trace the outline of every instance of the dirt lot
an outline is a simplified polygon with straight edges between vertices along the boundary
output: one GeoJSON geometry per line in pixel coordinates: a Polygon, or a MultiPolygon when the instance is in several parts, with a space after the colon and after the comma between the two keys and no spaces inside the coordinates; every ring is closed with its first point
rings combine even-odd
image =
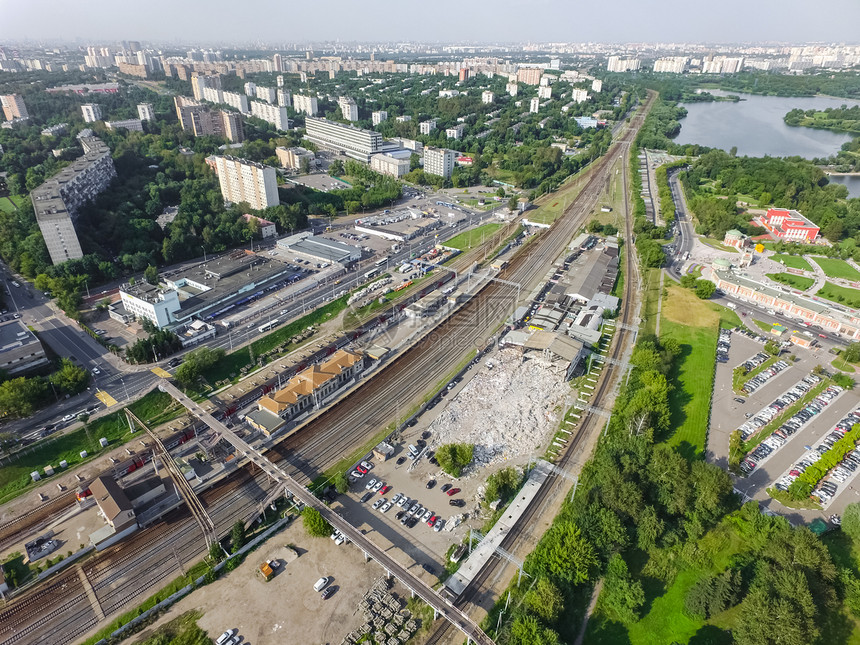
{"type": "Polygon", "coordinates": [[[190,610],[196,609],[204,614],[197,622],[213,639],[227,629],[236,628],[244,638],[243,645],[306,645],[310,643],[339,643],[348,632],[359,627],[363,618],[356,611],[361,597],[384,572],[375,562],[365,563],[362,553],[351,545],[338,546],[328,538],[309,538],[299,520],[252,552],[243,564],[214,583],[193,592],[175,605],[153,625],[127,642],[142,643],[157,627],[190,610]],[[264,560],[276,558],[283,562],[289,557],[283,546],[293,544],[300,556],[287,564],[282,564],[274,577],[267,584],[255,571],[264,560]],[[325,601],[313,589],[314,584],[321,576],[333,576],[332,586],[336,588],[335,594],[325,601]]]}

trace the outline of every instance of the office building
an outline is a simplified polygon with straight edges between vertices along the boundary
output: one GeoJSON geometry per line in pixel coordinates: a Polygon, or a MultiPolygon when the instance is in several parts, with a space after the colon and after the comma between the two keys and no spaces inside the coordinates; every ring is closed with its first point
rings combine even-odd
{"type": "Polygon", "coordinates": [[[100,105],[96,104],[85,104],[81,106],[82,115],[84,122],[91,123],[102,119],[102,111],[100,105]]]}
{"type": "Polygon", "coordinates": [[[348,121],[353,122],[358,120],[358,109],[357,105],[353,99],[348,97],[340,97],[338,100],[338,104],[343,118],[348,121]]]}
{"type": "Polygon", "coordinates": [[[251,101],[251,114],[275,126],[279,130],[285,131],[289,130],[289,122],[286,108],[261,101],[251,101]]]}
{"type": "Polygon", "coordinates": [[[105,123],[106,127],[110,130],[125,129],[129,131],[143,131],[142,122],[140,119],[126,119],[128,120],[112,121],[106,121],[105,123]]]}
{"type": "Polygon", "coordinates": [[[548,86],[540,86],[538,89],[538,99],[550,99],[552,95],[552,87],[548,86]]]}
{"type": "Polygon", "coordinates": [[[384,150],[383,138],[380,133],[330,121],[324,118],[308,117],[306,121],[306,133],[305,138],[322,148],[345,153],[352,158],[367,164],[371,156],[384,150]]]}
{"type": "Polygon", "coordinates": [[[297,113],[303,113],[309,116],[315,116],[318,112],[317,98],[313,96],[307,96],[296,94],[293,98],[293,106],[297,113]]]}
{"type": "Polygon", "coordinates": [[[122,307],[125,311],[125,315],[139,320],[147,319],[157,327],[162,328],[176,321],[174,315],[181,308],[178,290],[166,289],[159,286],[154,286],[143,280],[134,284],[125,284],[119,288],[122,307]]]}
{"type": "Polygon", "coordinates": [[[485,104],[490,104],[494,102],[494,93],[491,91],[482,91],[482,102],[485,104]]]}
{"type": "Polygon", "coordinates": [[[573,101],[577,103],[581,103],[587,101],[589,97],[586,90],[575,88],[573,88],[571,92],[571,97],[573,101]]]}
{"type": "Polygon", "coordinates": [[[291,94],[289,90],[281,89],[277,89],[277,102],[279,106],[286,107],[290,107],[292,103],[291,100],[291,94]]]}
{"type": "Polygon", "coordinates": [[[410,158],[388,153],[373,154],[370,159],[370,168],[379,173],[392,176],[398,178],[406,174],[410,171],[410,158]]]}
{"type": "Polygon", "coordinates": [[[540,105],[540,100],[537,96],[530,99],[529,110],[530,113],[538,113],[540,105]]]}
{"type": "Polygon", "coordinates": [[[53,263],[57,264],[84,256],[74,226],[80,207],[104,190],[117,175],[109,148],[100,140],[94,137],[79,139],[86,153],[30,193],[35,215],[53,263]]]}
{"type": "Polygon", "coordinates": [[[277,94],[276,89],[268,87],[261,86],[257,86],[256,91],[256,97],[260,100],[273,104],[276,102],[277,94]]]}
{"type": "Polygon", "coordinates": [[[424,151],[424,173],[440,176],[446,178],[450,178],[454,167],[455,159],[455,153],[451,150],[432,147],[427,147],[424,151]]]}
{"type": "Polygon", "coordinates": [[[259,163],[229,156],[214,156],[214,163],[224,200],[233,203],[248,203],[254,210],[261,210],[279,204],[276,174],[275,168],[263,165],[259,163]]]}
{"type": "Polygon", "coordinates": [[[436,119],[430,119],[420,123],[419,126],[419,130],[421,134],[428,135],[432,133],[436,129],[437,121],[436,119]]]}
{"type": "Polygon", "coordinates": [[[600,93],[602,90],[602,80],[598,79],[594,79],[591,86],[592,91],[596,93],[600,93]]]}
{"type": "Polygon", "coordinates": [[[148,103],[137,104],[137,109],[140,121],[151,121],[155,119],[154,111],[152,104],[148,103]]]}
{"type": "Polygon", "coordinates": [[[543,74],[543,70],[538,68],[520,68],[517,72],[517,82],[532,85],[539,85],[543,74]]]}
{"type": "Polygon", "coordinates": [[[6,120],[11,121],[14,119],[29,119],[29,114],[23,99],[21,95],[17,94],[10,94],[8,95],[0,95],[0,105],[2,105],[4,115],[6,120]]]}
{"type": "Polygon", "coordinates": [[[0,369],[7,377],[16,377],[24,373],[47,366],[49,362],[41,343],[34,333],[28,329],[22,320],[12,320],[0,325],[0,369]]]}
{"type": "Polygon", "coordinates": [[[388,119],[388,115],[387,111],[373,111],[372,114],[372,123],[375,127],[384,121],[388,119]]]}
{"type": "Polygon", "coordinates": [[[306,159],[310,165],[315,161],[315,154],[302,147],[294,147],[288,148],[280,146],[275,149],[278,160],[282,167],[293,170],[300,170],[302,166],[302,161],[306,159]]]}

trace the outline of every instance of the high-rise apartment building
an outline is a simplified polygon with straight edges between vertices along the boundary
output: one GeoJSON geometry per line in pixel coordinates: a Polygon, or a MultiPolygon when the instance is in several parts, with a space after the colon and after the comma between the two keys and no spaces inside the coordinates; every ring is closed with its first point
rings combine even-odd
{"type": "Polygon", "coordinates": [[[424,173],[440,176],[446,178],[450,178],[454,167],[455,157],[455,153],[451,150],[432,147],[428,147],[424,149],[424,173]]]}
{"type": "Polygon", "coordinates": [[[598,79],[594,79],[591,86],[592,91],[596,93],[600,93],[602,90],[602,80],[598,79]]]}
{"type": "Polygon", "coordinates": [[[368,164],[371,155],[383,151],[383,136],[377,132],[335,122],[323,118],[309,117],[306,120],[306,133],[305,138],[322,148],[343,152],[352,158],[368,164]]]}
{"type": "Polygon", "coordinates": [[[617,56],[609,56],[607,64],[607,70],[611,72],[621,73],[631,71],[638,71],[641,66],[641,61],[634,58],[621,58],[617,56]]]}
{"type": "Polygon", "coordinates": [[[251,101],[251,114],[254,116],[274,125],[277,129],[285,131],[289,129],[289,123],[286,108],[274,105],[261,101],[251,101]]]}
{"type": "Polygon", "coordinates": [[[286,107],[290,107],[292,104],[290,91],[285,89],[277,89],[277,102],[279,106],[286,107]]]}
{"type": "Polygon", "coordinates": [[[537,96],[530,99],[529,108],[529,113],[538,113],[540,106],[540,100],[537,96]]]}
{"type": "Polygon", "coordinates": [[[317,98],[313,96],[306,96],[297,94],[293,96],[293,106],[296,112],[305,114],[309,116],[315,116],[318,112],[317,98]]]}
{"type": "Polygon", "coordinates": [[[552,95],[552,87],[548,86],[540,86],[538,89],[538,98],[543,99],[550,99],[552,95]]]}
{"type": "Polygon", "coordinates": [[[256,97],[256,84],[252,82],[246,82],[244,85],[244,91],[247,96],[252,97],[256,97]]]}
{"type": "Polygon", "coordinates": [[[100,105],[96,104],[83,104],[81,108],[83,119],[86,123],[91,123],[102,119],[102,113],[100,105]]]}
{"type": "Polygon", "coordinates": [[[273,67],[275,72],[280,72],[284,71],[283,64],[283,59],[281,54],[273,54],[273,67]]]}
{"type": "Polygon", "coordinates": [[[573,88],[571,92],[571,97],[573,101],[577,103],[581,103],[587,101],[589,97],[587,91],[582,89],[573,88]]]}
{"type": "Polygon", "coordinates": [[[148,103],[137,104],[137,109],[140,121],[151,121],[155,119],[154,111],[152,104],[148,103]]]}
{"type": "Polygon", "coordinates": [[[455,126],[446,129],[446,137],[456,139],[461,139],[465,128],[464,124],[461,123],[455,126]]]}
{"type": "Polygon", "coordinates": [[[21,95],[17,94],[11,94],[9,95],[0,95],[0,105],[2,105],[4,115],[7,121],[11,121],[14,119],[29,119],[29,114],[23,99],[21,95]]]}
{"type": "Polygon", "coordinates": [[[203,75],[195,73],[193,74],[191,79],[193,96],[197,100],[204,100],[204,90],[208,88],[221,91],[222,87],[220,75],[203,75]]]}
{"type": "Polygon", "coordinates": [[[517,96],[518,92],[518,84],[515,82],[508,82],[506,85],[506,92],[511,96],[517,96]]]}
{"type": "Polygon", "coordinates": [[[539,85],[544,70],[537,68],[520,68],[517,72],[517,82],[532,85],[539,85]]]}
{"type": "Polygon", "coordinates": [[[375,127],[384,121],[388,119],[388,115],[387,111],[381,111],[376,111],[372,112],[372,123],[375,127]]]}
{"type": "Polygon", "coordinates": [[[343,118],[348,121],[353,122],[358,120],[358,108],[354,100],[349,97],[340,97],[338,100],[338,105],[341,111],[343,118]]]}
{"type": "Polygon", "coordinates": [[[244,139],[243,122],[240,114],[219,110],[212,109],[195,100],[180,96],[174,97],[177,116],[184,131],[193,132],[195,136],[211,135],[224,137],[232,143],[241,143],[244,139]]]}
{"type": "Polygon", "coordinates": [[[265,101],[271,104],[275,104],[277,93],[275,88],[271,88],[262,86],[257,86],[256,91],[256,97],[260,100],[265,101]]]}
{"type": "Polygon", "coordinates": [[[279,204],[276,174],[275,168],[251,161],[230,156],[214,156],[214,162],[223,198],[228,202],[237,203],[247,202],[254,210],[261,210],[279,204]]]}
{"type": "Polygon", "coordinates": [[[110,150],[102,141],[94,137],[80,139],[86,153],[30,193],[35,215],[53,264],[58,264],[68,260],[81,258],[83,254],[74,226],[80,207],[103,191],[116,176],[116,172],[110,150]]]}
{"type": "Polygon", "coordinates": [[[432,133],[436,129],[437,121],[436,119],[431,119],[419,123],[419,130],[421,134],[428,135],[432,133]]]}
{"type": "Polygon", "coordinates": [[[490,104],[494,102],[494,93],[488,90],[482,92],[482,103],[486,104],[490,104]]]}

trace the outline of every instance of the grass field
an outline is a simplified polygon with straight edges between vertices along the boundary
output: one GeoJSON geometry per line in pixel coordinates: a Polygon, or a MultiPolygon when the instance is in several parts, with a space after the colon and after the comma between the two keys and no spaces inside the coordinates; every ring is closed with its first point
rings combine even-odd
{"type": "Polygon", "coordinates": [[[753,323],[762,330],[766,332],[770,332],[773,326],[769,323],[755,319],[752,319],[753,323]]]}
{"type": "Polygon", "coordinates": [[[824,286],[815,294],[819,297],[849,306],[853,308],[860,308],[860,290],[847,287],[843,287],[827,281],[824,286]]]}
{"type": "Polygon", "coordinates": [[[682,288],[674,281],[667,281],[661,320],[661,338],[673,337],[681,344],[682,352],[668,379],[676,385],[668,397],[672,415],[671,425],[675,430],[667,440],[670,445],[677,446],[689,459],[701,455],[704,450],[709,419],[716,355],[716,347],[719,327],[734,327],[741,322],[734,312],[709,302],[698,299],[692,291],[682,288]]]}
{"type": "Polygon", "coordinates": [[[642,328],[642,332],[646,334],[654,334],[656,331],[656,327],[658,307],[661,296],[660,289],[660,279],[661,269],[653,268],[642,270],[643,295],[644,299],[642,310],[642,315],[643,321],[642,328]]]}
{"type": "Polygon", "coordinates": [[[768,278],[799,290],[804,291],[813,286],[815,282],[815,278],[809,278],[788,273],[771,273],[766,275],[768,278]]]}
{"type": "Polygon", "coordinates": [[[699,237],[699,240],[706,245],[719,250],[732,253],[738,253],[738,250],[732,247],[726,245],[719,241],[715,239],[703,237],[699,237]]]}
{"type": "Polygon", "coordinates": [[[10,196],[6,197],[0,197],[0,211],[11,213],[15,212],[24,202],[26,199],[18,196],[10,196]]]}
{"type": "Polygon", "coordinates": [[[443,246],[464,250],[480,244],[482,240],[490,236],[502,227],[502,223],[488,223],[471,230],[463,232],[444,242],[443,246]]]}
{"type": "Polygon", "coordinates": [[[815,263],[819,265],[826,276],[834,278],[840,278],[855,281],[860,281],[860,273],[846,262],[840,259],[829,258],[814,256],[815,263]]]}
{"type": "Polygon", "coordinates": [[[809,271],[813,270],[811,266],[803,257],[799,256],[783,254],[775,254],[769,257],[772,260],[783,264],[784,266],[801,270],[809,271]]]}
{"type": "MultiPolygon", "coordinates": [[[[118,411],[93,421],[88,428],[82,427],[65,434],[58,435],[56,439],[36,444],[32,450],[26,451],[8,464],[4,463],[0,471],[0,504],[5,502],[23,493],[32,483],[29,473],[42,470],[46,465],[53,465],[59,475],[59,462],[65,460],[71,468],[93,458],[105,450],[111,450],[124,443],[134,436],[129,430],[124,413],[118,411]],[[108,448],[101,449],[97,441],[103,437],[109,441],[108,448]],[[85,449],[89,454],[87,458],[82,458],[79,453],[85,449]]],[[[183,414],[185,410],[166,393],[155,390],[129,406],[132,412],[151,427],[157,426],[183,414]]]]}

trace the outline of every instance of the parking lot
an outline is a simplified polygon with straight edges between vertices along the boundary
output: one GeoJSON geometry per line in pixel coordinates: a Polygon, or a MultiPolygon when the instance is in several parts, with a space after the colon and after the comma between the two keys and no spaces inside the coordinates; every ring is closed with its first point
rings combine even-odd
{"type": "MultiPolygon", "coordinates": [[[[795,387],[820,364],[827,366],[826,354],[819,349],[792,348],[791,353],[798,359],[771,377],[748,396],[740,397],[732,390],[733,369],[762,351],[763,343],[733,332],[727,362],[717,362],[712,406],[713,411],[708,441],[708,459],[724,468],[728,465],[729,435],[795,387]]],[[[858,400],[855,392],[848,392],[836,397],[796,430],[784,444],[770,454],[746,477],[736,478],[736,488],[744,494],[794,521],[808,522],[815,518],[841,513],[847,503],[860,501],[860,491],[854,483],[847,481],[838,487],[837,495],[830,500],[826,512],[815,510],[804,511],[788,509],[769,497],[766,491],[790,470],[810,449],[820,445],[842,419],[857,407],[858,400]]]]}

